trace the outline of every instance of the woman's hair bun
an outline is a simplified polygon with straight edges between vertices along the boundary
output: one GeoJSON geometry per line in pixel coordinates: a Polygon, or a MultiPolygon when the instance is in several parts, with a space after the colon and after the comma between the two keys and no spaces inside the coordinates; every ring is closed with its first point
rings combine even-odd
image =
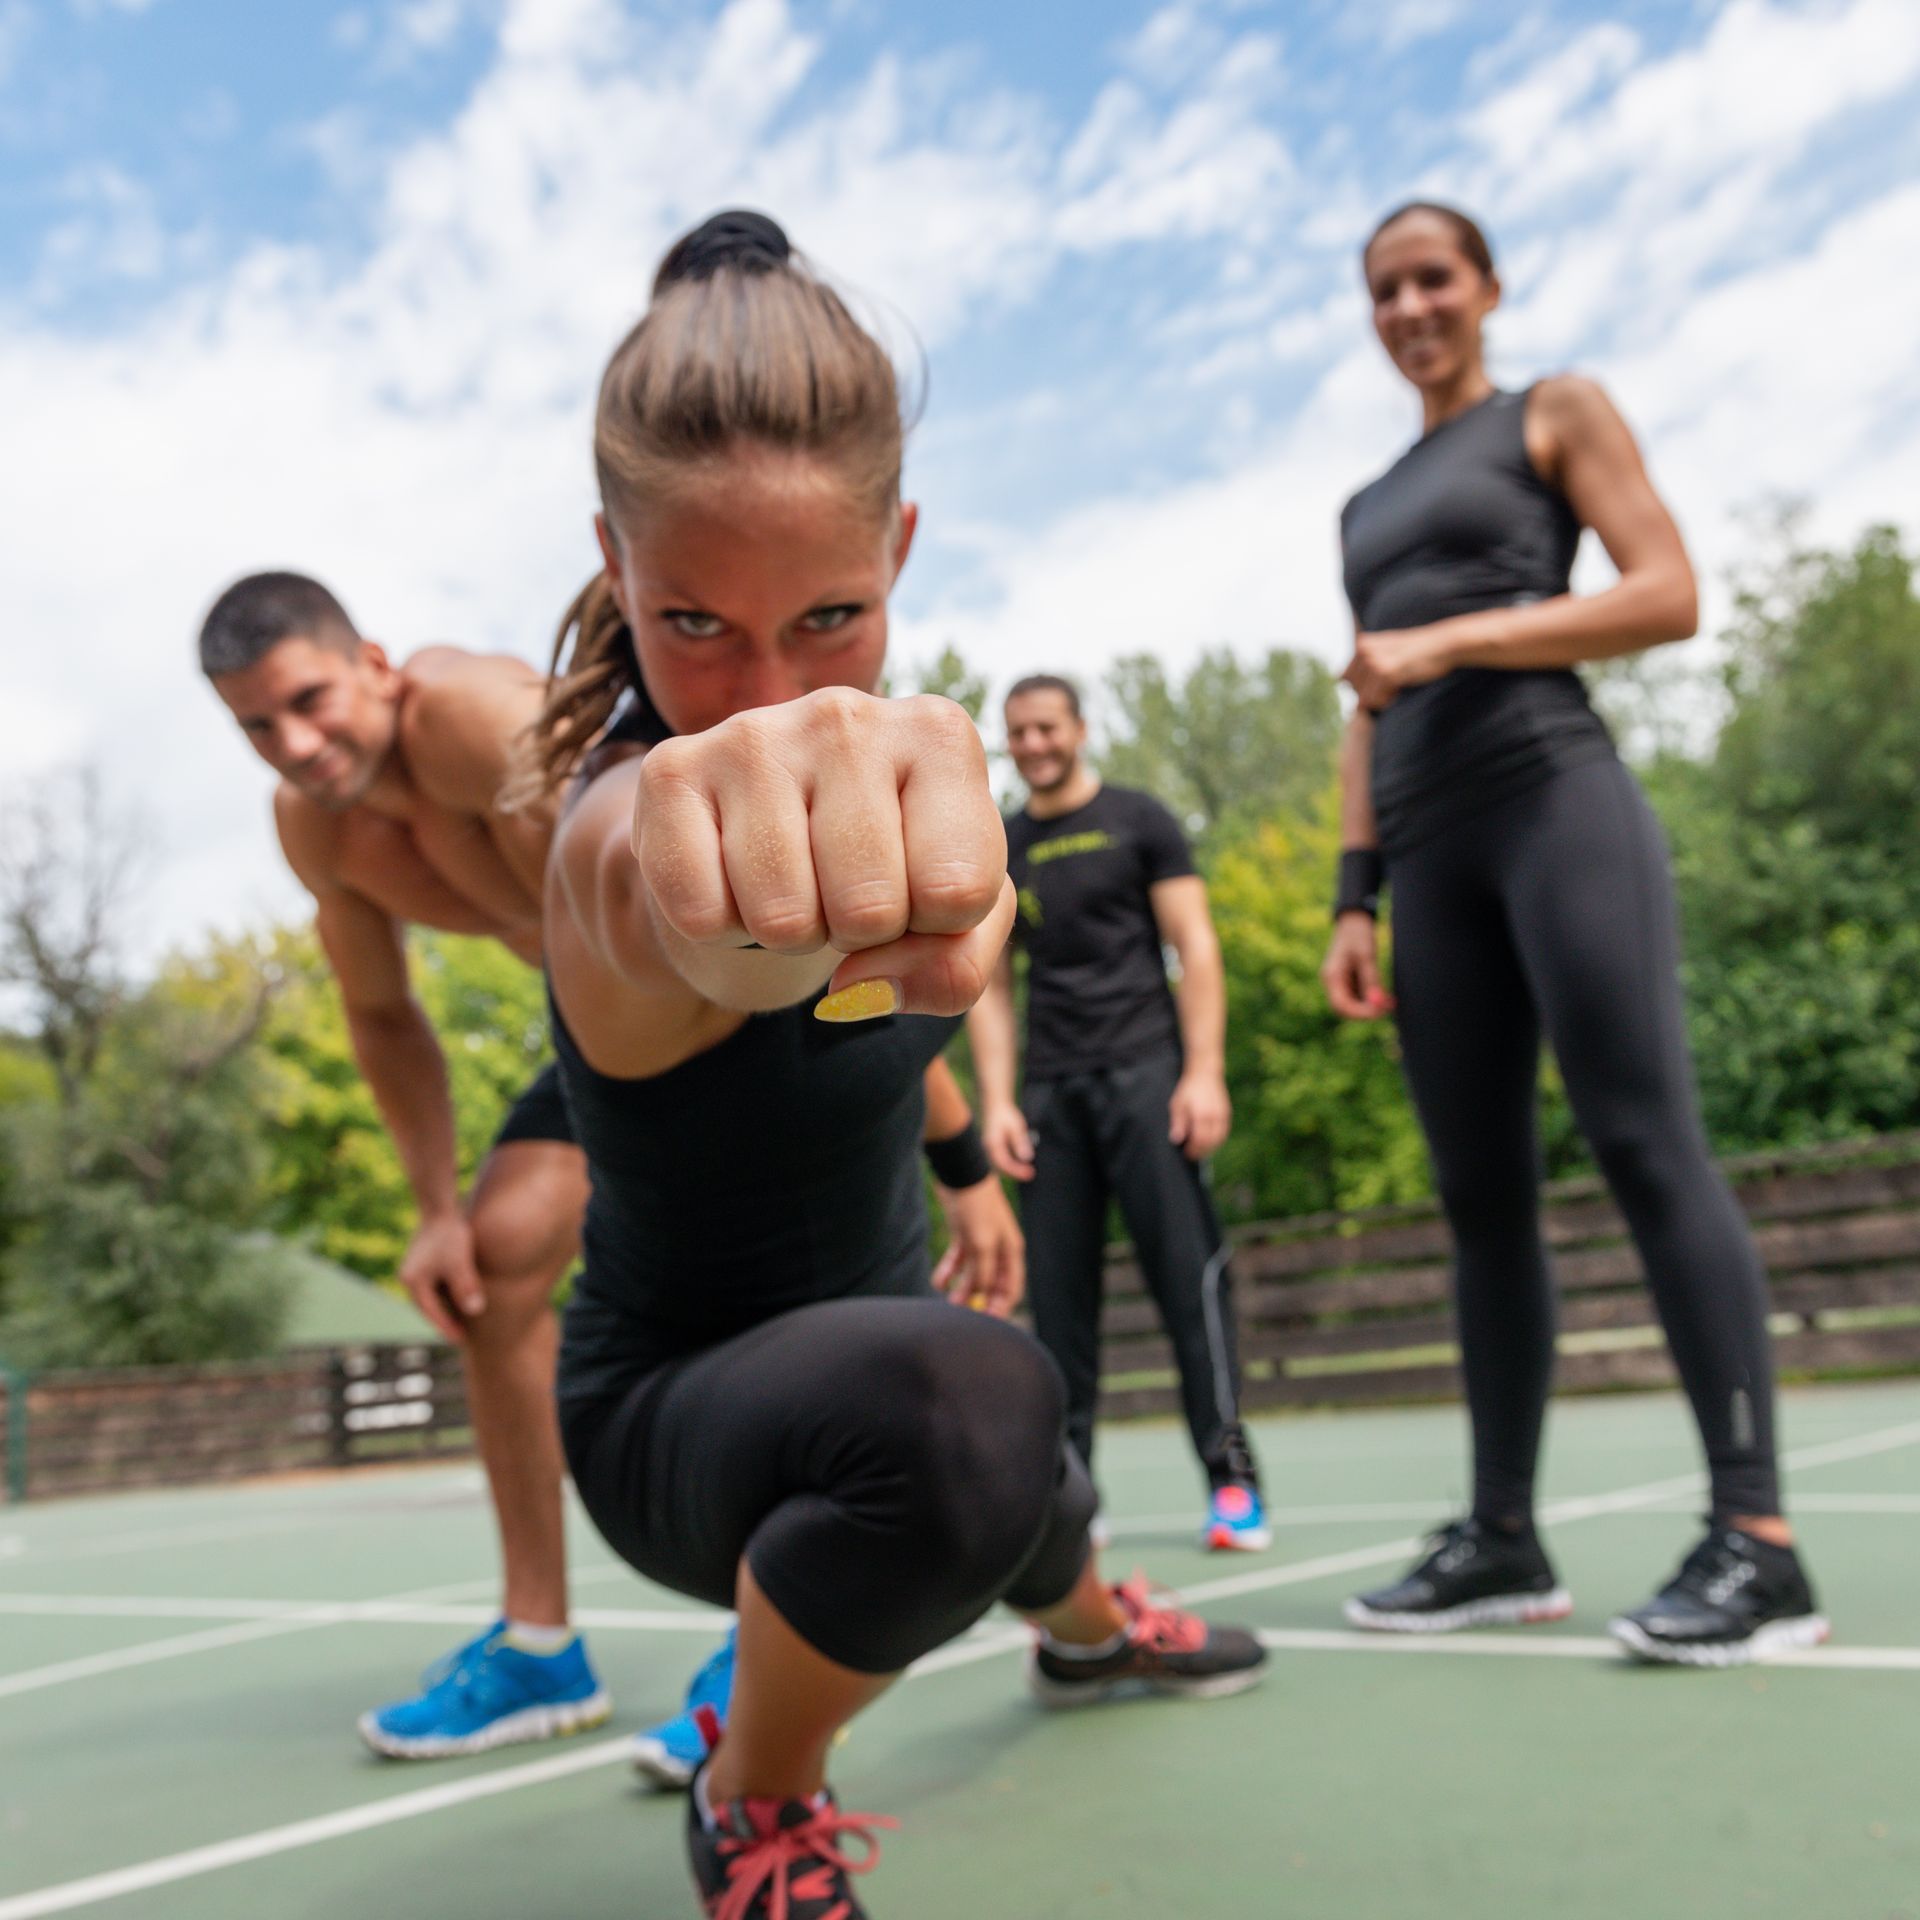
{"type": "Polygon", "coordinates": [[[748,272],[769,273],[789,264],[794,249],[782,227],[768,216],[752,210],[731,209],[716,213],[677,241],[662,260],[652,288],[656,297],[670,285],[707,278],[725,266],[748,272]]]}

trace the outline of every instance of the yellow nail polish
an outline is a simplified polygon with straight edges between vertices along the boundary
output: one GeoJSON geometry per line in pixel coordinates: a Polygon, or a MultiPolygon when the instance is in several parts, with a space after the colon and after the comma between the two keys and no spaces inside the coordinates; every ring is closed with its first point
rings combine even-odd
{"type": "Polygon", "coordinates": [[[835,1023],[850,1023],[887,1016],[899,1011],[901,1004],[900,989],[894,981],[876,978],[857,982],[823,998],[814,1009],[816,1019],[835,1023]]]}

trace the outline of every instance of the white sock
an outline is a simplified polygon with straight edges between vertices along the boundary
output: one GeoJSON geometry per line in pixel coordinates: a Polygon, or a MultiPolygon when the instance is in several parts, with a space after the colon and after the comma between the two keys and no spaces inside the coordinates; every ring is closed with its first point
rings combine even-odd
{"type": "Polygon", "coordinates": [[[531,1625],[507,1619],[505,1635],[508,1642],[518,1650],[538,1657],[549,1657],[565,1650],[576,1637],[570,1625],[554,1627],[531,1625]]]}
{"type": "Polygon", "coordinates": [[[695,1775],[692,1785],[692,1793],[695,1809],[704,1829],[709,1832],[715,1831],[716,1823],[707,1788],[707,1774],[704,1768],[695,1775]]]}
{"type": "Polygon", "coordinates": [[[1129,1638],[1125,1629],[1119,1631],[1106,1641],[1095,1645],[1090,1645],[1062,1642],[1043,1629],[1041,1635],[1043,1642],[1050,1653],[1064,1659],[1094,1661],[1108,1658],[1122,1650],[1129,1638]]]}

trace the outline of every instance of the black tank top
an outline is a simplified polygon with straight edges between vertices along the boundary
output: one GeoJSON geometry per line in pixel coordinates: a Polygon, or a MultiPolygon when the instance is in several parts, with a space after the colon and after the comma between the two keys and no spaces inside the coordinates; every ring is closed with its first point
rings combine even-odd
{"type": "Polygon", "coordinates": [[[929,1289],[930,1253],[921,1160],[925,1070],[961,1023],[906,1015],[843,1026],[817,1021],[810,1003],[750,1018],[728,1039],[659,1076],[634,1081],[601,1074],[582,1057],[556,1005],[551,1008],[556,1054],[576,1138],[589,1159],[591,1194],[584,1227],[585,1266],[566,1311],[560,1372],[560,1399],[571,1405],[617,1391],[656,1363],[719,1342],[798,1305],[857,1295],[916,1295],[929,1289]]]}
{"type": "MultiPolygon", "coordinates": [[[[1455,615],[1550,598],[1566,592],[1581,529],[1564,495],[1536,471],[1524,444],[1525,393],[1498,392],[1432,430],[1344,506],[1341,518],[1345,589],[1361,631],[1378,632],[1422,626],[1455,615]]],[[[1573,670],[1461,668],[1428,685],[1406,689],[1375,721],[1371,784],[1381,846],[1388,857],[1568,767],[1613,753],[1612,742],[1573,670]]]]}

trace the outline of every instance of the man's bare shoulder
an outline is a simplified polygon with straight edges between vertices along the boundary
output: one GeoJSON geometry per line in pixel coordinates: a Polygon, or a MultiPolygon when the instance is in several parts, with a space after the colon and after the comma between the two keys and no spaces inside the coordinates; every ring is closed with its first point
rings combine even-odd
{"type": "Polygon", "coordinates": [[[329,813],[298,791],[290,782],[281,781],[272,797],[275,825],[284,855],[297,877],[316,896],[339,889],[338,862],[341,816],[329,813]]]}
{"type": "Polygon", "coordinates": [[[403,670],[408,689],[400,715],[399,745],[411,780],[435,803],[477,813],[492,812],[518,742],[539,713],[544,697],[544,678],[526,662],[507,655],[474,653],[450,646],[434,646],[410,656],[403,670]]]}

